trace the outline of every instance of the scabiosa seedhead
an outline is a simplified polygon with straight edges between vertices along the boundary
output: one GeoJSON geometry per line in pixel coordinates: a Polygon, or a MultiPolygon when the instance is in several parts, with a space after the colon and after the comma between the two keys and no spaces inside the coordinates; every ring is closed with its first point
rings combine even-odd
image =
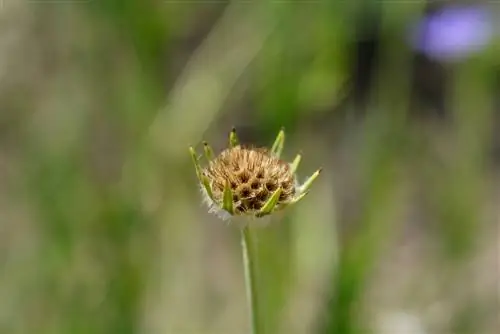
{"type": "Polygon", "coordinates": [[[300,185],[295,174],[301,158],[299,154],[291,164],[280,159],[285,137],[283,129],[278,135],[271,149],[246,147],[240,145],[234,129],[230,132],[229,139],[230,147],[215,157],[212,148],[204,141],[204,148],[205,156],[208,161],[207,167],[202,168],[199,163],[200,158],[191,146],[190,151],[206,202],[212,212],[225,219],[235,216],[248,216],[258,218],[263,217],[297,202],[303,198],[308,192],[310,187],[321,171],[316,171],[304,184],[300,185]]]}

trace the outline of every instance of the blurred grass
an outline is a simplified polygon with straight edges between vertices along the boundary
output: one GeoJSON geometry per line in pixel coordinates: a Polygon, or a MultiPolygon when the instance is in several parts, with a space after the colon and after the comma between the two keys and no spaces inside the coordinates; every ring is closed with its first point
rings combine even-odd
{"type": "Polygon", "coordinates": [[[497,51],[489,48],[484,55],[453,67],[447,99],[452,108],[452,119],[445,125],[419,127],[409,114],[411,54],[404,44],[405,25],[422,14],[422,2],[403,5],[390,2],[380,4],[382,40],[381,55],[366,118],[358,124],[331,122],[315,129],[308,120],[333,113],[350,79],[354,18],[363,18],[365,5],[378,12],[374,2],[277,3],[183,4],[158,1],[110,0],[81,4],[7,4],[3,13],[30,19],[4,25],[23,32],[18,38],[26,45],[36,44],[36,53],[3,47],[6,59],[21,59],[6,72],[1,90],[26,92],[22,100],[5,101],[0,128],[16,130],[0,138],[0,161],[4,187],[0,197],[2,227],[0,282],[0,333],[245,333],[248,326],[237,231],[208,215],[202,208],[186,148],[204,139],[222,143],[231,124],[245,126],[268,142],[282,125],[289,134],[286,156],[290,161],[298,150],[304,150],[304,163],[298,172],[301,179],[321,164],[325,170],[322,181],[300,206],[258,233],[266,333],[379,333],[378,321],[388,313],[398,311],[416,315],[428,333],[495,333],[495,305],[490,300],[498,278],[491,273],[496,254],[498,213],[486,205],[496,178],[487,166],[493,115],[491,100],[497,51]],[[389,259],[416,243],[410,262],[392,266],[389,259]],[[231,101],[231,94],[242,85],[245,89],[241,101],[231,101]],[[222,12],[209,30],[206,15],[222,12]],[[354,199],[354,213],[343,213],[349,197],[354,199]],[[339,129],[340,142],[330,142],[332,129],[339,129]],[[468,280],[482,282],[483,290],[468,286],[468,280]],[[390,273],[408,271],[416,274],[408,278],[390,273]],[[428,310],[438,303],[446,315],[428,310]],[[487,258],[471,272],[469,268],[483,256],[487,258]],[[369,299],[375,289],[383,299],[369,299]],[[408,213],[418,211],[416,222],[408,213]],[[19,116],[3,116],[10,110],[19,116]],[[423,191],[423,200],[413,193],[423,191]]]}

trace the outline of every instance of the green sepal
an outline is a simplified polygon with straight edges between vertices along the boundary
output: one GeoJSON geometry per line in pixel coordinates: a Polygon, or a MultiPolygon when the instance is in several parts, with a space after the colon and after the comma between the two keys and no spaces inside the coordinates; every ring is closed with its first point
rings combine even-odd
{"type": "Polygon", "coordinates": [[[222,209],[226,211],[232,215],[234,214],[233,205],[233,195],[230,186],[229,182],[226,182],[223,193],[223,198],[222,209]]]}
{"type": "Polygon", "coordinates": [[[207,142],[203,142],[205,156],[208,161],[210,161],[214,159],[215,155],[213,150],[207,142]]]}
{"type": "Polygon", "coordinates": [[[201,178],[202,173],[201,172],[201,168],[199,164],[199,160],[196,152],[193,147],[189,147],[189,149],[193,164],[194,164],[195,170],[198,178],[201,183],[203,182],[201,178]]]}
{"type": "Polygon", "coordinates": [[[239,145],[239,140],[236,133],[236,129],[233,127],[229,135],[229,143],[230,147],[235,147],[239,145]]]}
{"type": "Polygon", "coordinates": [[[290,166],[292,174],[295,174],[297,170],[301,160],[301,154],[297,154],[297,155],[293,161],[290,166]]]}
{"type": "Polygon", "coordinates": [[[261,217],[270,214],[275,208],[278,202],[280,196],[282,192],[282,188],[280,186],[271,196],[257,214],[258,217],[261,217]]]}
{"type": "Polygon", "coordinates": [[[207,176],[202,174],[201,177],[201,182],[205,189],[207,193],[207,194],[212,201],[213,199],[213,193],[210,184],[210,182],[207,176]]]}
{"type": "Polygon", "coordinates": [[[322,169],[321,168],[318,170],[312,175],[307,179],[301,187],[301,192],[302,194],[307,192],[310,188],[312,184],[319,175],[321,173],[322,169]]]}
{"type": "Polygon", "coordinates": [[[284,147],[285,135],[284,128],[282,128],[278,134],[271,148],[271,153],[275,155],[275,156],[279,158],[280,157],[284,147]]]}
{"type": "Polygon", "coordinates": [[[302,193],[298,196],[298,197],[293,200],[290,204],[295,204],[297,203],[305,197],[309,192],[307,191],[302,193]]]}

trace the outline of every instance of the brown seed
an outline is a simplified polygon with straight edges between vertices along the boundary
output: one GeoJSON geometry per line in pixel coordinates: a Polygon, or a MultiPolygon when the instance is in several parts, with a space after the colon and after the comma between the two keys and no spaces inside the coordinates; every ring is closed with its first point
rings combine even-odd
{"type": "Polygon", "coordinates": [[[252,193],[250,189],[246,186],[242,186],[238,191],[241,198],[246,198],[250,197],[251,193],[252,193]]]}
{"type": "Polygon", "coordinates": [[[259,201],[264,202],[268,199],[269,195],[269,192],[268,192],[264,190],[259,193],[258,193],[256,197],[259,201]]]}
{"type": "Polygon", "coordinates": [[[250,178],[250,174],[248,170],[243,170],[239,175],[239,179],[241,183],[246,183],[248,182],[250,178]]]}
{"type": "Polygon", "coordinates": [[[256,199],[253,199],[248,202],[248,207],[252,210],[260,210],[263,205],[262,205],[260,201],[256,199]]]}
{"type": "Polygon", "coordinates": [[[278,187],[276,183],[272,181],[268,181],[265,186],[266,186],[266,189],[271,192],[275,191],[278,187]]]}
{"type": "Polygon", "coordinates": [[[260,188],[260,184],[258,180],[255,179],[251,181],[250,185],[251,189],[256,190],[260,188]]]}

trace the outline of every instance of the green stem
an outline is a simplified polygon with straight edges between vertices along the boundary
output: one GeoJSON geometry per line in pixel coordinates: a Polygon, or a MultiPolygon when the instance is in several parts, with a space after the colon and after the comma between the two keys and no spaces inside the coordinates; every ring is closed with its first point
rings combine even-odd
{"type": "Polygon", "coordinates": [[[249,316],[251,321],[251,334],[260,334],[261,330],[259,322],[259,307],[257,289],[257,266],[256,262],[257,252],[252,236],[252,232],[248,226],[244,226],[241,231],[241,242],[243,257],[243,262],[245,274],[245,281],[249,312],[249,316]]]}

